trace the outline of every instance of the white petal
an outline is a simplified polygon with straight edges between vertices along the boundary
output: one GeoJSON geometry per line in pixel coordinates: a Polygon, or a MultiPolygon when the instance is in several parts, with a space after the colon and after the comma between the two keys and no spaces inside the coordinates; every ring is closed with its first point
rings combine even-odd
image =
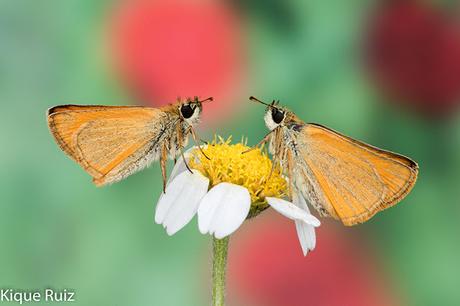
{"type": "Polygon", "coordinates": [[[301,245],[304,256],[305,256],[309,253],[307,252],[314,250],[314,249],[316,245],[316,236],[315,231],[313,226],[307,224],[302,221],[297,220],[295,221],[296,227],[296,229],[299,241],[301,245]]]}
{"type": "Polygon", "coordinates": [[[165,193],[161,195],[156,208],[155,218],[155,222],[163,225],[166,229],[168,235],[172,235],[185,226],[193,217],[195,215],[201,200],[207,191],[209,183],[209,179],[205,177],[196,169],[193,174],[188,171],[185,171],[179,174],[167,187],[165,193]]]}
{"type": "Polygon", "coordinates": [[[249,193],[247,189],[241,186],[224,182],[219,184],[214,187],[205,195],[200,204],[198,211],[198,223],[200,232],[204,234],[207,233],[214,234],[215,237],[219,239],[226,237],[235,231],[244,221],[249,213],[251,201],[249,193]]]}
{"type": "MultiPolygon", "coordinates": [[[[316,242],[316,238],[314,226],[313,226],[302,221],[297,220],[295,221],[297,233],[303,252],[304,256],[306,256],[310,250],[311,252],[315,248],[316,242]]],[[[293,199],[293,204],[303,209],[308,212],[309,212],[308,206],[303,196],[299,194],[294,194],[293,199]]]]}
{"type": "Polygon", "coordinates": [[[297,220],[302,221],[315,227],[320,226],[320,221],[315,217],[306,211],[296,206],[292,203],[282,199],[270,197],[265,197],[269,205],[284,216],[293,220],[297,220]]]}
{"type": "Polygon", "coordinates": [[[311,213],[310,212],[309,208],[305,199],[302,195],[302,194],[298,192],[294,192],[293,195],[293,204],[309,213],[311,213]]]}
{"type": "MultiPolygon", "coordinates": [[[[198,146],[193,146],[184,152],[184,156],[183,158],[180,154],[177,158],[177,161],[172,171],[170,177],[169,175],[168,183],[172,181],[175,177],[184,171],[188,170],[185,163],[186,162],[189,166],[189,161],[194,154],[192,154],[193,150],[198,149],[198,146]],[[185,162],[184,163],[184,158],[185,160],[185,162]]],[[[203,148],[203,149],[207,147],[207,145],[205,145],[201,147],[203,148]]],[[[195,160],[198,162],[199,164],[199,160],[195,160]]]]}
{"type": "Polygon", "coordinates": [[[170,175],[168,180],[168,184],[178,175],[186,170],[188,171],[185,164],[184,159],[185,157],[185,160],[188,164],[188,162],[192,156],[191,151],[198,147],[193,147],[189,149],[184,153],[184,157],[183,159],[181,155],[177,156],[177,161],[170,175]]]}

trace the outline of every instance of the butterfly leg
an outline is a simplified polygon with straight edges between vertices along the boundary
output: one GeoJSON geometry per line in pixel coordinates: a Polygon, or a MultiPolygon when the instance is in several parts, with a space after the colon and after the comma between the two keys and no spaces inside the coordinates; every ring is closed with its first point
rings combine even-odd
{"type": "Polygon", "coordinates": [[[287,174],[289,182],[288,181],[289,186],[288,191],[288,196],[291,201],[293,200],[293,164],[292,155],[290,151],[287,151],[287,174]]]}
{"type": "Polygon", "coordinates": [[[167,177],[166,168],[167,154],[166,145],[163,145],[161,152],[160,163],[162,175],[163,183],[163,193],[165,193],[166,187],[166,175],[167,177]]]}
{"type": "Polygon", "coordinates": [[[194,138],[195,143],[198,147],[200,151],[203,155],[203,156],[209,160],[211,159],[206,155],[202,149],[200,144],[199,143],[198,138],[192,126],[191,128],[191,132],[193,140],[194,138]]]}
{"type": "Polygon", "coordinates": [[[189,165],[188,165],[183,152],[183,151],[182,147],[180,150],[181,156],[188,171],[193,174],[192,170],[190,169],[189,165]]]}
{"type": "Polygon", "coordinates": [[[273,158],[272,162],[272,166],[269,174],[266,180],[268,181],[271,177],[273,173],[278,162],[276,155],[274,155],[273,158]]]}
{"type": "Polygon", "coordinates": [[[273,131],[270,131],[270,132],[266,134],[262,140],[254,146],[247,150],[242,152],[242,154],[245,154],[257,148],[257,147],[261,146],[266,143],[269,139],[269,137],[273,131]]]}

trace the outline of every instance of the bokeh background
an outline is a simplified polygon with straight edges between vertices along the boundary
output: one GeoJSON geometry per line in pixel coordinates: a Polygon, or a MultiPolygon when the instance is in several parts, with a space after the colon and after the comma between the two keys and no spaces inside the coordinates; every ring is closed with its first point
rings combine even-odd
{"type": "Polygon", "coordinates": [[[267,132],[262,120],[263,108],[246,100],[251,94],[266,100],[279,99],[307,122],[318,122],[365,142],[412,157],[420,164],[420,177],[413,191],[402,203],[380,214],[364,225],[348,228],[326,219],[317,232],[317,249],[304,259],[292,223],[269,211],[247,223],[232,237],[229,266],[229,305],[269,306],[346,305],[460,305],[460,113],[460,36],[459,27],[460,5],[458,1],[312,0],[308,1],[244,0],[151,0],[100,1],[84,0],[2,0],[0,10],[0,287],[33,290],[49,288],[76,290],[76,305],[209,305],[210,238],[199,234],[195,221],[171,238],[153,220],[154,207],[162,188],[158,164],[111,187],[95,188],[88,175],[58,149],[46,127],[45,109],[57,104],[160,105],[174,101],[177,96],[215,96],[216,102],[205,106],[205,116],[201,131],[202,138],[211,138],[214,133],[239,139],[245,135],[253,145],[267,132]]]}

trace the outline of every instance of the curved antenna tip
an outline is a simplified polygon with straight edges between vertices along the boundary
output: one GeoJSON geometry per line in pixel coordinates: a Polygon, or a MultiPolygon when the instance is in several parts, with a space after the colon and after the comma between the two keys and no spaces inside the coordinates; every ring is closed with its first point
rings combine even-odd
{"type": "Polygon", "coordinates": [[[210,102],[214,101],[214,98],[213,97],[209,97],[203,100],[199,101],[196,101],[200,103],[210,102]]]}
{"type": "Polygon", "coordinates": [[[253,96],[251,96],[250,95],[249,100],[257,102],[270,107],[271,105],[262,101],[258,99],[253,96]]]}

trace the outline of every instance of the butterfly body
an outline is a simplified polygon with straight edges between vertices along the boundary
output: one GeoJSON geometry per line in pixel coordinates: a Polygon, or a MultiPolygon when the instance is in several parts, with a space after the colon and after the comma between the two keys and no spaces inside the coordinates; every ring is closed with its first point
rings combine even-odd
{"type": "Polygon", "coordinates": [[[161,108],[155,108],[135,106],[93,106],[63,105],[50,108],[47,115],[49,128],[60,148],[92,176],[95,184],[101,186],[119,181],[136,172],[146,167],[156,160],[160,160],[164,184],[166,180],[166,162],[167,158],[175,159],[186,145],[190,134],[194,135],[193,128],[199,121],[202,108],[201,102],[196,99],[165,106],[161,108]]]}
{"type": "Polygon", "coordinates": [[[367,221],[378,212],[394,205],[403,199],[414,186],[418,173],[418,165],[410,159],[401,155],[380,149],[348,137],[321,125],[303,122],[292,112],[285,108],[279,106],[275,102],[269,104],[264,118],[266,125],[271,131],[262,141],[269,141],[269,151],[273,155],[274,161],[280,163],[288,176],[291,189],[296,188],[306,200],[310,202],[321,215],[328,216],[341,220],[344,225],[350,226],[367,221]]]}

